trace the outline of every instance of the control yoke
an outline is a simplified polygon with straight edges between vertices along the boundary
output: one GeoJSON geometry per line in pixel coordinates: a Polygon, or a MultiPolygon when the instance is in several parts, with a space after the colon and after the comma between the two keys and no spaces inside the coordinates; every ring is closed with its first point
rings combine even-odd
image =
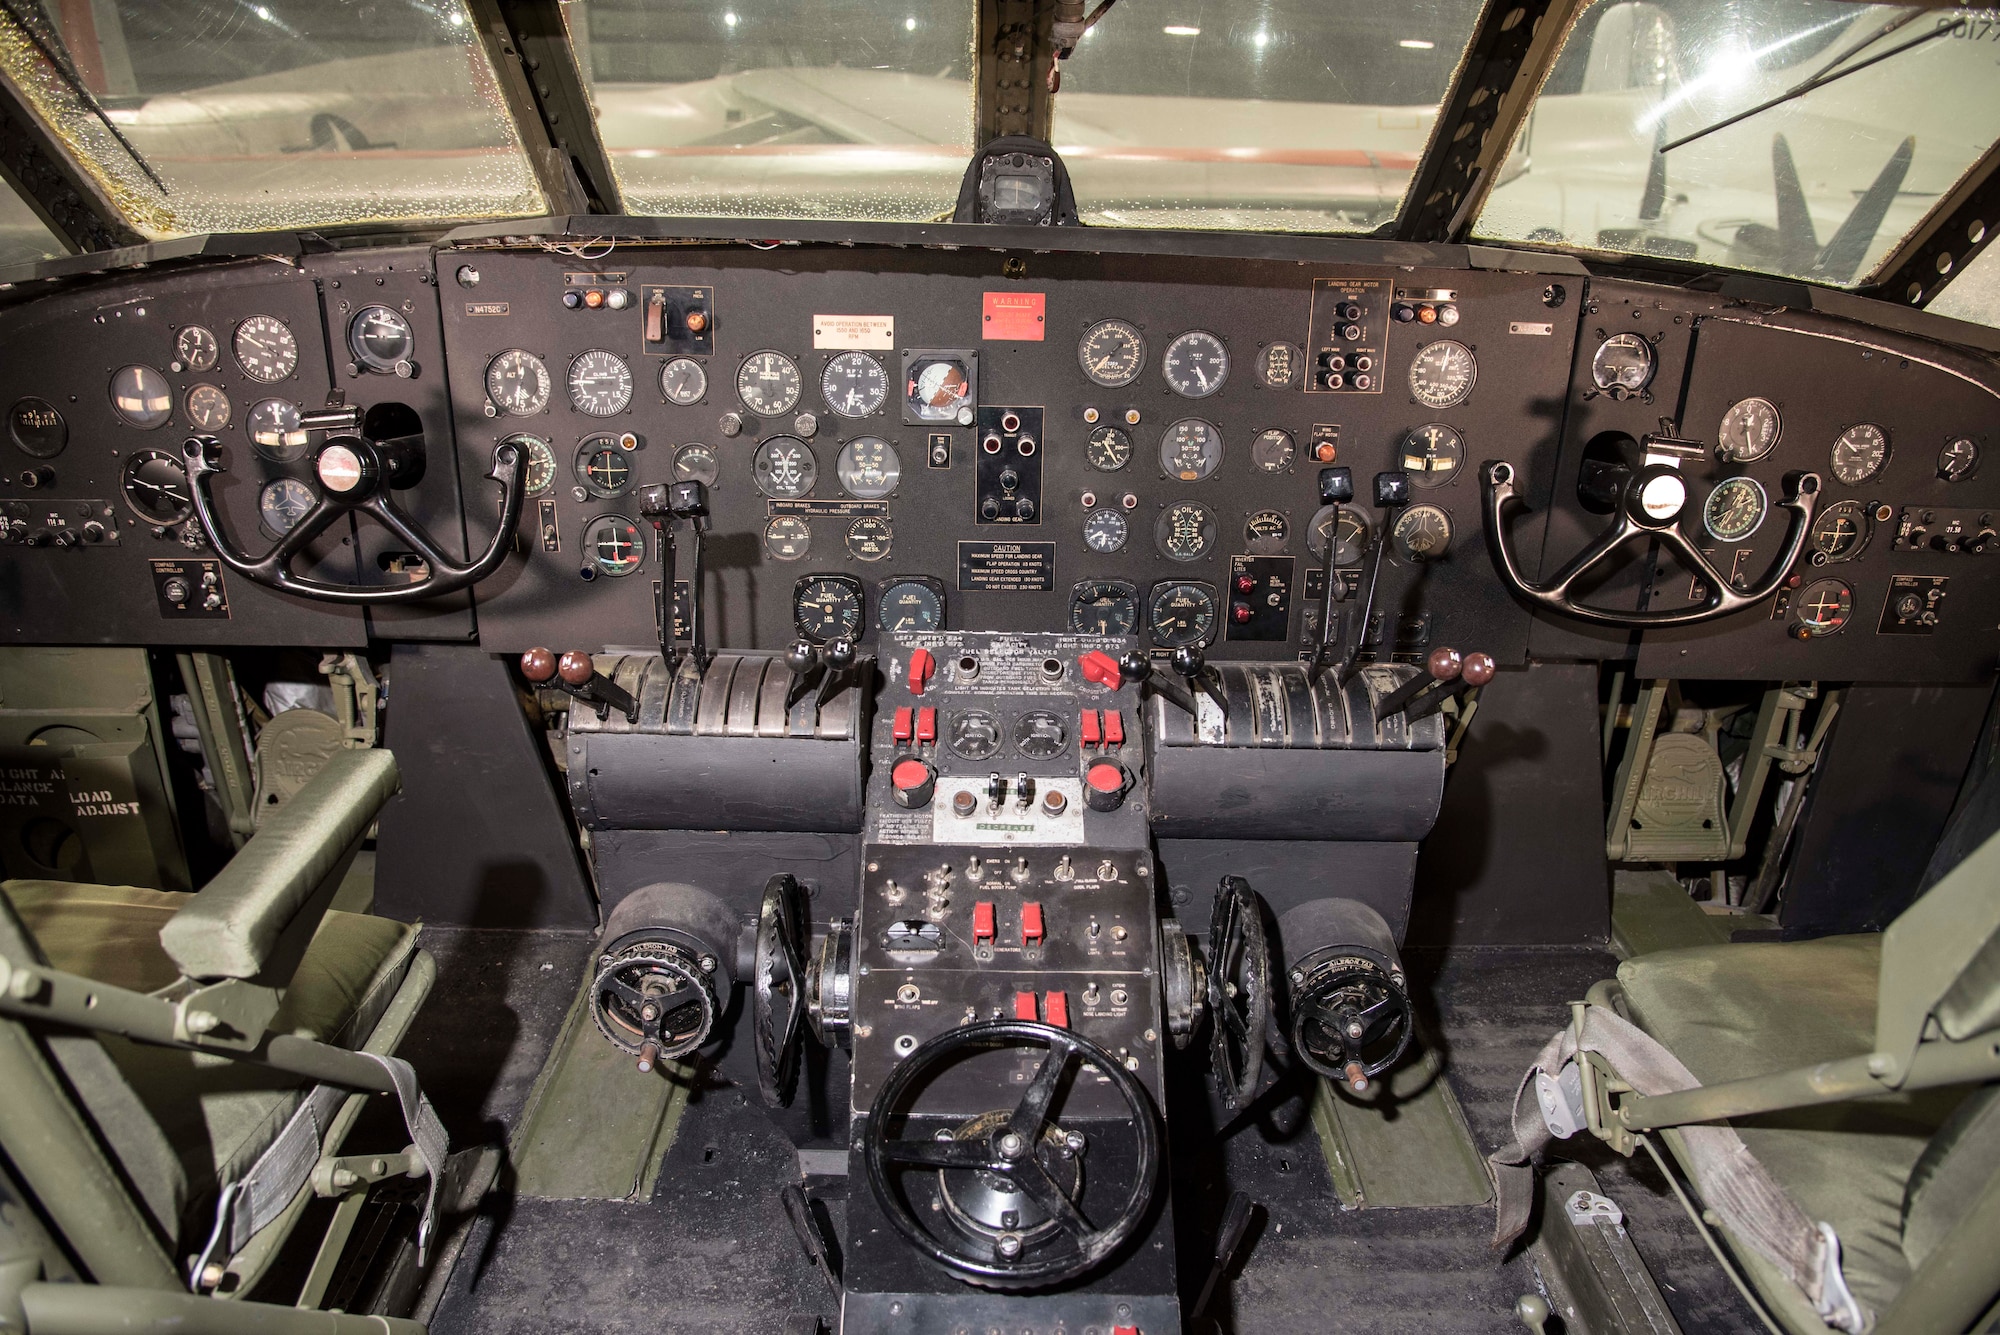
{"type": "Polygon", "coordinates": [[[226,472],[219,439],[206,435],[188,437],[183,447],[195,510],[203,534],[226,566],[256,583],[309,599],[350,604],[384,604],[425,599],[470,586],[496,572],[511,551],[524,498],[524,461],[520,447],[506,441],[496,446],[488,477],[502,486],[502,500],[498,526],[486,551],[470,564],[454,561],[393,502],[390,493],[417,485],[426,468],[424,433],[418,413],[402,403],[381,403],[364,411],[339,401],[338,395],[324,408],[301,415],[303,430],[328,433],[311,459],[321,492],[315,505],[261,557],[244,556],[222,529],[211,492],[214,476],[226,472]],[[337,584],[295,575],[290,562],[336,521],[353,511],[370,515],[421,559],[426,573],[415,581],[393,585],[337,584]]]}

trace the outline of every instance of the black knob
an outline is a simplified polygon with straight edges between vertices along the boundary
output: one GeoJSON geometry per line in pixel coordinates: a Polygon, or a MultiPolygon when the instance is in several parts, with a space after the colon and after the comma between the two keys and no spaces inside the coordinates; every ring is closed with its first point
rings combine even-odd
{"type": "Polygon", "coordinates": [[[1152,666],[1149,656],[1142,650],[1132,649],[1120,656],[1118,664],[1122,676],[1135,683],[1143,683],[1151,676],[1152,666]]]}
{"type": "Polygon", "coordinates": [[[792,642],[785,655],[785,662],[793,676],[802,676],[812,671],[820,664],[820,652],[817,646],[803,639],[792,642]]]}
{"type": "Polygon", "coordinates": [[[997,517],[999,510],[998,501],[990,496],[983,499],[981,503],[981,513],[983,518],[990,520],[997,517]]]}
{"type": "Polygon", "coordinates": [[[54,540],[56,547],[65,549],[79,547],[82,543],[82,539],[76,531],[66,528],[56,532],[54,540]]]}
{"type": "Polygon", "coordinates": [[[55,475],[52,468],[44,466],[23,470],[19,476],[19,485],[30,490],[50,487],[54,485],[55,475]]]}
{"type": "Polygon", "coordinates": [[[1337,504],[1351,501],[1354,495],[1352,469],[1344,466],[1320,468],[1318,475],[1319,498],[1322,504],[1337,504]]]}
{"type": "Polygon", "coordinates": [[[666,484],[651,484],[640,488],[638,492],[639,508],[642,517],[656,521],[666,518],[673,513],[670,502],[670,487],[666,484]]]}
{"type": "Polygon", "coordinates": [[[707,486],[698,481],[684,481],[671,484],[669,502],[672,513],[678,517],[685,518],[707,517],[709,510],[707,486]]]}
{"type": "Polygon", "coordinates": [[[852,640],[845,638],[839,638],[830,642],[825,648],[825,659],[829,667],[836,671],[844,672],[853,666],[856,660],[856,649],[852,640]]]}
{"type": "Polygon", "coordinates": [[[1020,477],[1017,471],[1010,467],[1001,471],[998,479],[1001,487],[1005,490],[1010,492],[1018,488],[1020,477]]]}
{"type": "Polygon", "coordinates": [[[1017,517],[1026,520],[1032,519],[1035,512],[1035,506],[1033,501],[1025,497],[1016,501],[1015,508],[1017,517]]]}
{"type": "Polygon", "coordinates": [[[1190,645],[1177,648],[1173,651],[1170,660],[1170,665],[1177,674],[1191,679],[1199,676],[1206,670],[1205,655],[1199,646],[1190,645]]]}
{"type": "Polygon", "coordinates": [[[1411,484],[1407,473],[1400,470],[1392,470],[1376,474],[1373,480],[1373,492],[1374,504],[1379,508],[1389,508],[1408,504],[1411,497],[1411,484]]]}

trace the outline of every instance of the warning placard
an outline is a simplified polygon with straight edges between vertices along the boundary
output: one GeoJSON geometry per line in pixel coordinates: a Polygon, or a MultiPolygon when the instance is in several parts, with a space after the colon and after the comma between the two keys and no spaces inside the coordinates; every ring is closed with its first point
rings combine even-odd
{"type": "Polygon", "coordinates": [[[958,545],[958,589],[1010,592],[1048,592],[1055,588],[1055,544],[961,541],[958,545]]]}
{"type": "Polygon", "coordinates": [[[815,349],[847,349],[888,350],[894,348],[894,320],[892,316],[818,314],[813,317],[813,345],[815,349]]]}

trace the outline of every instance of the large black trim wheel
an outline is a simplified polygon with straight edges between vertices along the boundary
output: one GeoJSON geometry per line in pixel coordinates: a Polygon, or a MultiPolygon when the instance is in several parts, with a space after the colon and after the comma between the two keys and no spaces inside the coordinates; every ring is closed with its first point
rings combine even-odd
{"type": "Polygon", "coordinates": [[[1209,936],[1205,944],[1208,1010],[1211,1023],[1211,1063],[1218,1087],[1229,1107],[1241,1107],[1256,1095],[1262,1072],[1266,1030],[1271,1008],[1271,967],[1261,899],[1244,879],[1232,876],[1222,878],[1215,900],[1209,936]]]}
{"type": "Polygon", "coordinates": [[[1032,1021],[1000,1020],[965,1025],[922,1043],[898,1064],[878,1090],[864,1129],[863,1158],[870,1187],[892,1226],[919,1252],[969,1283],[996,1289],[1040,1288],[1080,1278],[1110,1259],[1147,1219],[1161,1168],[1161,1140],[1152,1099],[1139,1079],[1105,1048],[1068,1030],[1032,1021]],[[938,1126],[924,1138],[901,1139],[912,1126],[908,1105],[929,1080],[964,1053],[1007,1048],[1045,1049],[1045,1054],[1016,1107],[938,1126]],[[1118,1206],[1100,1223],[1086,1215],[1082,1202],[1088,1160],[1109,1158],[1073,1124],[1066,1126],[1055,1116],[1060,1094],[1084,1067],[1103,1075],[1124,1105],[1124,1117],[1090,1124],[1133,1138],[1126,1164],[1133,1180],[1118,1206]]]}
{"type": "Polygon", "coordinates": [[[760,908],[756,934],[752,978],[753,1026],[758,1084],[764,1103],[772,1108],[789,1105],[796,1087],[807,1012],[806,923],[802,889],[789,873],[770,877],[760,908]]]}

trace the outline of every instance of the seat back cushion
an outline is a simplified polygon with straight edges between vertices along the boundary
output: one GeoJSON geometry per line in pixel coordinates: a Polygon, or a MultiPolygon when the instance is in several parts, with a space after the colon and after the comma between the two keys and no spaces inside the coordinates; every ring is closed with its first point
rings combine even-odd
{"type": "Polygon", "coordinates": [[[179,970],[158,942],[160,929],[194,897],[190,894],[135,887],[38,880],[9,880],[0,886],[52,967],[138,992],[154,992],[177,981],[179,970]]]}
{"type": "Polygon", "coordinates": [[[2000,1083],[1986,1085],[1965,1100],[1932,1138],[1910,1174],[1903,1203],[1903,1247],[1913,1269],[1920,1266],[1969,1211],[1981,1192],[2000,1170],[2000,1083]]]}

